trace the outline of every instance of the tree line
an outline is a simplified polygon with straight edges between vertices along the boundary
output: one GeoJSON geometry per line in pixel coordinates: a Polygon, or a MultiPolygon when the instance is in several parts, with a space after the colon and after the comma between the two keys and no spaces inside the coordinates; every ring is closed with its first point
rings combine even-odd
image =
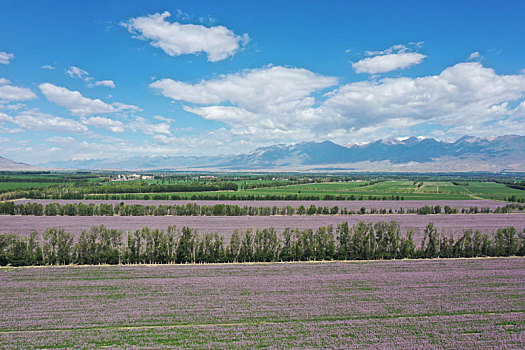
{"type": "Polygon", "coordinates": [[[8,200],[21,198],[42,199],[83,199],[92,194],[101,194],[105,195],[114,194],[126,194],[149,193],[182,192],[203,192],[226,191],[237,191],[238,187],[236,183],[228,182],[218,182],[210,183],[196,182],[173,184],[148,184],[144,182],[136,183],[128,183],[120,182],[120,183],[89,185],[84,185],[77,183],[73,185],[58,185],[42,188],[33,188],[25,190],[15,190],[4,193],[0,196],[0,200],[8,200]]]}
{"type": "Polygon", "coordinates": [[[439,205],[433,206],[424,206],[420,208],[379,209],[375,208],[367,209],[363,207],[356,211],[345,208],[312,205],[308,206],[302,205],[296,208],[289,205],[284,207],[276,207],[241,206],[229,204],[201,205],[194,203],[179,205],[159,205],[127,204],[123,202],[116,204],[102,203],[98,204],[70,203],[65,204],[55,203],[49,203],[45,205],[35,202],[17,203],[12,202],[0,202],[0,215],[23,215],[46,216],[162,216],[170,215],[177,216],[261,216],[284,215],[334,215],[339,214],[343,215],[366,214],[417,214],[421,215],[434,214],[456,214],[460,212],[465,214],[488,213],[504,213],[516,210],[523,210],[523,206],[518,204],[508,204],[504,207],[499,207],[493,210],[487,207],[482,208],[474,207],[458,209],[447,206],[442,209],[439,205]]]}
{"type": "Polygon", "coordinates": [[[324,226],[317,229],[285,229],[281,233],[272,228],[235,230],[228,241],[217,233],[198,234],[196,230],[188,227],[178,229],[172,225],[165,231],[146,227],[128,233],[103,226],[96,226],[82,232],[75,243],[73,235],[60,228],[49,228],[41,235],[35,231],[26,237],[9,234],[0,234],[0,265],[22,266],[43,265],[94,264],[129,264],[206,263],[261,262],[294,261],[348,260],[396,259],[409,258],[447,258],[525,255],[525,231],[517,234],[514,227],[499,228],[493,235],[467,229],[458,238],[438,232],[437,228],[430,222],[424,230],[424,239],[418,247],[414,242],[412,230],[402,233],[398,221],[369,224],[363,222],[350,226],[344,222],[336,227],[324,226]]]}
{"type": "Polygon", "coordinates": [[[90,192],[81,187],[57,186],[55,187],[46,187],[45,189],[11,190],[5,193],[0,193],[0,201],[12,200],[21,198],[34,199],[55,199],[60,200],[77,199],[110,200],[236,200],[243,201],[248,200],[252,201],[257,200],[275,200],[279,201],[314,200],[360,201],[367,200],[405,200],[404,196],[394,195],[338,195],[333,195],[329,194],[323,195],[293,194],[241,194],[234,191],[227,193],[213,193],[213,191],[198,193],[185,194],[181,193],[174,194],[170,193],[147,192],[141,193],[111,193],[99,194],[90,192]]]}
{"type": "MultiPolygon", "coordinates": [[[[390,200],[394,201],[405,200],[404,196],[394,195],[387,196],[371,195],[333,195],[329,194],[323,195],[297,194],[241,194],[232,192],[227,194],[221,193],[209,193],[191,194],[179,194],[159,193],[148,195],[149,194],[140,195],[128,193],[127,194],[85,195],[82,199],[113,200],[202,200],[233,200],[246,201],[263,200],[286,201],[309,200],[359,201],[368,200],[374,200],[381,201],[390,200]]],[[[47,199],[59,199],[50,197],[47,199]]],[[[23,197],[26,198],[34,198],[32,197],[23,197]]]]}

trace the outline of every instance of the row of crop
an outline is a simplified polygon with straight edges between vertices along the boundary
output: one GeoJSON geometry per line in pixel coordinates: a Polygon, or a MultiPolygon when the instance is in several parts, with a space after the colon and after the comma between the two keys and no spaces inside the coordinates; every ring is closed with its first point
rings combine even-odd
{"type": "Polygon", "coordinates": [[[424,206],[420,208],[379,209],[375,208],[367,209],[363,207],[356,211],[344,208],[311,205],[307,207],[303,205],[296,208],[289,205],[285,207],[272,207],[242,206],[228,204],[200,205],[191,202],[185,205],[149,205],[135,204],[129,205],[121,203],[115,205],[107,203],[94,204],[74,203],[63,204],[55,203],[42,204],[33,202],[22,203],[18,204],[14,202],[0,202],[0,215],[69,216],[164,216],[168,215],[179,216],[259,216],[282,215],[333,215],[340,214],[344,215],[363,214],[418,214],[422,215],[431,214],[456,214],[460,212],[465,214],[488,213],[505,213],[515,210],[523,210],[523,206],[516,204],[511,204],[491,210],[488,206],[480,208],[476,206],[459,210],[446,205],[443,209],[439,205],[433,206],[424,206]]]}
{"type": "Polygon", "coordinates": [[[274,228],[252,230],[234,231],[228,243],[217,233],[200,235],[193,229],[184,226],[180,231],[171,225],[166,231],[146,228],[126,233],[119,230],[98,226],[83,232],[75,243],[72,234],[57,228],[49,228],[42,236],[34,231],[28,238],[10,234],[0,234],[0,265],[23,266],[34,265],[97,264],[173,263],[271,262],[280,261],[343,260],[356,259],[360,260],[412,258],[457,258],[461,257],[525,255],[525,232],[517,235],[514,227],[500,228],[492,235],[468,229],[457,239],[439,232],[431,222],[427,225],[421,245],[417,247],[413,240],[411,230],[402,235],[399,223],[394,221],[371,224],[361,223],[351,226],[346,223],[339,224],[335,229],[331,226],[313,229],[288,229],[278,233],[274,228]]]}

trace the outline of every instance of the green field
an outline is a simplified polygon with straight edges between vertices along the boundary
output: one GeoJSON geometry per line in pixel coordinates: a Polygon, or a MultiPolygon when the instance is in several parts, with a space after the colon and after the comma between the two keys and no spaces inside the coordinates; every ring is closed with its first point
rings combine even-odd
{"type": "Polygon", "coordinates": [[[155,179],[139,179],[131,181],[110,181],[121,173],[99,173],[80,172],[76,173],[53,173],[19,174],[0,173],[0,187],[1,199],[34,198],[67,199],[95,198],[124,199],[269,199],[356,200],[460,200],[483,199],[519,201],[525,201],[525,190],[508,187],[516,185],[523,187],[523,176],[507,177],[494,175],[478,176],[429,175],[361,174],[350,175],[294,174],[241,174],[154,173],[155,179]],[[236,184],[238,190],[234,190],[236,184]]]}
{"type": "Polygon", "coordinates": [[[61,183],[47,183],[27,182],[0,182],[0,192],[13,191],[13,190],[24,189],[32,189],[49,187],[58,185],[61,183]]]}
{"type": "MultiPolygon", "coordinates": [[[[189,199],[194,196],[204,195],[211,196],[219,196],[223,198],[229,198],[233,196],[280,196],[295,195],[299,198],[318,195],[321,199],[325,196],[338,196],[346,198],[353,196],[355,200],[372,198],[377,199],[394,197],[398,196],[405,200],[460,200],[483,199],[504,200],[512,195],[519,199],[525,199],[525,191],[509,188],[503,184],[491,182],[470,182],[466,185],[456,185],[451,182],[443,181],[433,182],[427,181],[414,184],[414,181],[395,180],[369,184],[369,182],[335,182],[304,184],[273,187],[266,187],[247,190],[203,192],[179,192],[161,193],[170,196],[175,195],[189,199]]],[[[137,198],[152,198],[152,193],[134,194],[137,198]]]]}
{"type": "Polygon", "coordinates": [[[510,196],[514,195],[519,198],[525,198],[525,191],[509,188],[503,184],[488,182],[469,182],[468,186],[455,185],[451,182],[422,182],[421,186],[414,185],[414,181],[393,180],[395,181],[387,181],[364,186],[362,182],[328,183],[297,185],[287,186],[275,188],[269,188],[257,189],[245,192],[264,194],[286,194],[325,195],[343,195],[348,196],[352,194],[357,197],[362,196],[394,196],[399,195],[407,199],[496,199],[503,200],[506,196],[510,196]]]}

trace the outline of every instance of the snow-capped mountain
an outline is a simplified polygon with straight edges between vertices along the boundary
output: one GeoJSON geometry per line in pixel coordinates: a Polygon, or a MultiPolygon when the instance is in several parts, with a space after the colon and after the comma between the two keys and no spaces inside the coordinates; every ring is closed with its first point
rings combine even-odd
{"type": "Polygon", "coordinates": [[[525,171],[525,136],[506,135],[505,136],[478,138],[480,137],[465,136],[454,142],[439,141],[432,138],[420,138],[414,137],[380,140],[361,145],[357,144],[342,146],[329,141],[319,142],[307,142],[290,145],[281,144],[259,148],[247,154],[207,157],[183,156],[167,156],[167,155],[118,159],[102,159],[58,161],[40,165],[48,167],[76,169],[184,170],[281,170],[292,171],[324,169],[378,171],[525,171]]]}

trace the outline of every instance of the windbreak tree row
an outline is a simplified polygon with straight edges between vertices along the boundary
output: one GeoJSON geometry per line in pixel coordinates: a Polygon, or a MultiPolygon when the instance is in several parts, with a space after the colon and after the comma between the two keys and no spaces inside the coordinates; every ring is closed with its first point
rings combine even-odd
{"type": "Polygon", "coordinates": [[[162,216],[170,215],[177,216],[259,216],[282,215],[333,215],[340,214],[344,215],[363,214],[417,214],[421,215],[434,214],[454,214],[461,213],[466,214],[489,213],[507,213],[512,211],[524,209],[522,205],[513,203],[492,210],[488,207],[474,207],[458,209],[446,206],[442,209],[440,205],[417,208],[382,209],[372,208],[368,209],[363,207],[356,211],[345,208],[310,205],[306,206],[302,205],[296,208],[289,205],[285,207],[264,207],[240,206],[228,204],[200,205],[193,203],[182,205],[157,205],[128,204],[120,203],[115,205],[107,203],[96,204],[72,203],[65,204],[51,203],[44,205],[32,202],[18,204],[14,202],[0,202],[0,215],[69,216],[162,216]]]}
{"type": "Polygon", "coordinates": [[[0,201],[14,200],[22,198],[31,199],[55,199],[59,200],[78,199],[121,200],[231,200],[336,200],[405,200],[404,196],[396,195],[358,195],[354,194],[346,195],[337,195],[327,194],[323,195],[307,194],[272,194],[258,193],[250,194],[237,192],[237,184],[234,183],[223,188],[215,187],[211,184],[205,188],[198,188],[190,186],[186,186],[182,189],[163,187],[173,185],[150,185],[145,189],[138,186],[131,187],[129,191],[123,188],[115,189],[105,189],[101,186],[93,188],[85,187],[56,185],[44,188],[37,188],[21,190],[6,190],[6,193],[0,193],[0,201]],[[228,191],[228,193],[223,192],[213,193],[219,191],[228,191]]]}
{"type": "Polygon", "coordinates": [[[105,195],[114,194],[131,194],[178,192],[202,192],[225,191],[238,191],[238,184],[230,182],[216,182],[212,183],[194,182],[183,184],[158,184],[136,183],[124,183],[89,185],[76,184],[75,186],[65,185],[59,185],[38,189],[34,188],[29,190],[17,190],[4,193],[0,196],[0,200],[8,200],[20,198],[43,199],[84,199],[87,195],[96,194],[101,194],[105,195]]]}
{"type": "Polygon", "coordinates": [[[456,238],[439,232],[431,222],[427,225],[421,246],[414,244],[412,231],[403,234],[398,223],[394,221],[371,224],[361,223],[351,226],[344,222],[336,227],[329,226],[316,229],[285,229],[281,233],[272,228],[253,230],[234,230],[228,242],[218,233],[198,234],[196,230],[185,226],[181,229],[171,226],[165,231],[146,227],[136,231],[125,233],[119,230],[98,226],[82,232],[76,243],[72,234],[58,228],[51,228],[41,235],[35,232],[26,237],[9,234],[0,234],[0,265],[22,266],[39,265],[93,264],[190,263],[274,262],[279,261],[358,260],[415,258],[446,258],[525,255],[525,232],[517,233],[514,227],[501,228],[491,235],[469,229],[465,230],[461,236],[456,238]]]}

